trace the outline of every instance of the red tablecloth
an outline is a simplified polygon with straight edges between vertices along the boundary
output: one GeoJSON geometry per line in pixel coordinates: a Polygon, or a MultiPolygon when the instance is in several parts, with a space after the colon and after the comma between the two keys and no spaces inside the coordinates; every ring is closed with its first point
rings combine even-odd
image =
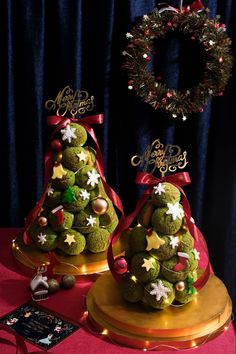
{"type": "MultiPolygon", "coordinates": [[[[29,278],[20,273],[11,252],[11,241],[18,233],[20,229],[0,229],[0,290],[1,294],[0,311],[0,317],[6,314],[30,300],[29,285],[29,278]]],[[[68,337],[57,345],[50,349],[50,353],[77,354],[77,353],[90,354],[121,354],[125,353],[130,354],[140,354],[141,350],[125,348],[110,342],[109,339],[96,333],[92,333],[86,325],[68,337]]],[[[84,311],[85,297],[87,292],[93,283],[90,281],[78,282],[74,288],[70,290],[61,290],[56,294],[41,303],[44,307],[61,314],[74,321],[78,322],[84,311]]],[[[234,329],[231,323],[229,329],[213,340],[197,348],[189,350],[178,350],[182,353],[187,352],[197,354],[236,354],[236,338],[234,329]]],[[[8,354],[16,353],[16,347],[5,344],[0,344],[0,353],[8,354]]],[[[5,338],[14,343],[14,338],[10,335],[0,330],[0,338],[5,338]]],[[[41,351],[37,347],[27,343],[27,348],[29,352],[41,351]]],[[[163,351],[165,354],[178,352],[172,349],[171,351],[163,351]]],[[[152,351],[152,353],[162,353],[159,351],[152,351]]]]}

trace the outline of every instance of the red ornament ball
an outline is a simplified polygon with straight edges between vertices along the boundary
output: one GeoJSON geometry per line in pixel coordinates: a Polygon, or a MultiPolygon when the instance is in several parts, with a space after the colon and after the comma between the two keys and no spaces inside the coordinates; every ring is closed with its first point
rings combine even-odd
{"type": "Polygon", "coordinates": [[[58,152],[62,151],[63,147],[62,143],[59,139],[55,139],[51,141],[51,149],[54,151],[58,152]]]}
{"type": "Polygon", "coordinates": [[[117,274],[123,274],[127,272],[128,270],[128,265],[127,261],[124,257],[121,257],[117,258],[114,262],[114,269],[117,274]]]}

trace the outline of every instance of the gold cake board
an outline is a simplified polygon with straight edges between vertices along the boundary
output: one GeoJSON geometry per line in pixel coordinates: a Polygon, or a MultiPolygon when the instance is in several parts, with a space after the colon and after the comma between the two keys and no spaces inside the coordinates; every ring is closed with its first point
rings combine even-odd
{"type": "Polygon", "coordinates": [[[162,350],[194,348],[212,339],[224,331],[231,320],[232,304],[226,288],[219,278],[213,275],[209,278],[208,282],[194,298],[192,302],[180,307],[170,306],[163,310],[149,310],[138,304],[129,304],[122,298],[119,287],[111,274],[107,272],[99,277],[87,295],[87,307],[89,319],[101,333],[108,336],[112,342],[129,347],[145,349],[162,350]]]}
{"type": "MultiPolygon", "coordinates": [[[[88,276],[90,279],[90,276],[95,275],[108,270],[109,268],[107,262],[107,253],[106,251],[98,253],[84,252],[78,255],[74,256],[67,256],[59,251],[55,251],[55,255],[58,262],[54,267],[53,272],[57,275],[61,275],[68,274],[78,276],[88,276]]],[[[35,270],[39,265],[46,264],[50,264],[47,252],[40,251],[34,244],[25,245],[23,241],[23,235],[21,232],[12,243],[12,251],[15,258],[18,264],[22,271],[30,275],[35,274],[35,270]]],[[[124,247],[124,239],[121,237],[114,246],[114,253],[116,256],[122,254],[124,247]]]]}

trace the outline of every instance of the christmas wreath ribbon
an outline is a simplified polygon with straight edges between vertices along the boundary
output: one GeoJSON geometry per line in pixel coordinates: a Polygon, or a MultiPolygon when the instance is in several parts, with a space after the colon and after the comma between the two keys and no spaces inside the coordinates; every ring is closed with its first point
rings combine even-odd
{"type": "MultiPolygon", "coordinates": [[[[104,116],[105,115],[101,114],[94,115],[85,117],[79,119],[66,117],[55,115],[47,117],[47,122],[49,126],[56,126],[52,134],[51,139],[55,136],[54,135],[68,124],[75,123],[83,126],[92,138],[95,143],[96,147],[96,164],[105,190],[108,196],[121,213],[122,219],[124,216],[123,206],[119,197],[116,193],[106,182],[104,178],[104,163],[103,158],[99,144],[94,131],[91,125],[96,124],[102,124],[104,121],[104,116]]],[[[31,241],[27,233],[27,229],[33,220],[37,217],[45,199],[48,186],[51,176],[53,164],[53,151],[49,148],[45,154],[44,169],[44,186],[42,195],[40,199],[35,206],[28,215],[25,220],[24,227],[24,232],[23,239],[25,244],[30,244],[31,241]]]]}
{"type": "Polygon", "coordinates": [[[118,282],[122,280],[123,275],[116,273],[114,269],[114,259],[112,250],[112,246],[120,236],[122,232],[129,227],[144,205],[150,196],[152,192],[154,186],[161,182],[168,182],[172,184],[178,188],[182,194],[183,198],[183,207],[186,220],[188,228],[190,232],[194,238],[195,242],[198,246],[199,251],[204,251],[207,258],[207,264],[202,274],[193,285],[198,291],[204,286],[208,279],[210,274],[210,267],[208,249],[204,238],[201,232],[197,227],[192,220],[191,215],[191,209],[186,195],[181,187],[191,184],[191,180],[188,172],[182,172],[160,178],[158,178],[148,173],[144,172],[139,172],[136,177],[135,183],[142,185],[147,185],[148,188],[143,194],[139,200],[134,211],[125,218],[123,222],[119,223],[119,224],[112,236],[112,241],[109,246],[108,251],[108,262],[111,272],[113,276],[118,282]]]}

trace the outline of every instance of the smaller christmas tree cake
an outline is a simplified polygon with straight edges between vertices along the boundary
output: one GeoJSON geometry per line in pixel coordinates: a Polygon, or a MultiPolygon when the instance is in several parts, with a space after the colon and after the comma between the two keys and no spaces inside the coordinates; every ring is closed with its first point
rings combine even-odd
{"type": "MultiPolygon", "coordinates": [[[[182,155],[178,146],[178,158],[166,163],[172,159],[167,159],[168,147],[166,150],[162,149],[163,145],[157,140],[152,145],[150,150],[157,149],[156,154],[155,166],[153,170],[157,167],[161,168],[163,178],[159,179],[148,173],[140,173],[142,184],[149,184],[149,189],[143,202],[139,203],[134,214],[139,222],[132,228],[126,231],[127,244],[124,257],[114,260],[114,264],[110,263],[113,276],[120,278],[122,298],[131,303],[141,302],[147,306],[156,309],[163,309],[173,304],[185,304],[191,301],[196,293],[194,285],[198,278],[198,264],[200,257],[200,253],[195,247],[193,219],[189,216],[189,206],[185,195],[180,187],[189,183],[184,181],[187,175],[185,172],[165,177],[163,172],[170,171],[175,167],[182,168],[186,167],[186,151],[182,155]]],[[[137,165],[136,161],[145,161],[136,155],[132,161],[137,165]]]]}

